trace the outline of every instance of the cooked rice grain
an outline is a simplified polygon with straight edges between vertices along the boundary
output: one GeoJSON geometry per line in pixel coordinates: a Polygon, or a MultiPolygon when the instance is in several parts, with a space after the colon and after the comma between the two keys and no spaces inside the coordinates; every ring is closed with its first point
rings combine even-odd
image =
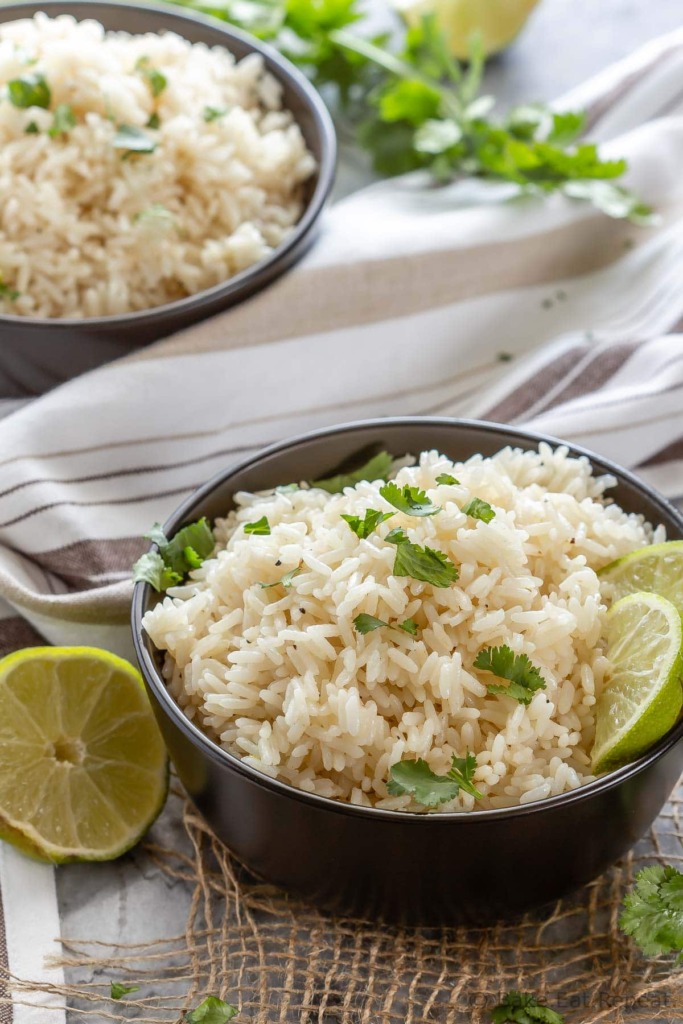
{"type": "MultiPolygon", "coordinates": [[[[609,666],[600,643],[605,609],[596,570],[614,559],[665,535],[602,497],[614,479],[593,477],[588,461],[541,443],[538,453],[505,449],[490,459],[477,456],[458,464],[433,451],[420,455],[419,466],[399,469],[397,483],[420,486],[443,511],[436,517],[417,519],[398,513],[364,541],[357,538],[340,513],[363,515],[367,507],[392,510],[379,493],[381,482],[363,482],[337,496],[315,489],[235,497],[237,509],[216,523],[217,554],[144,616],[144,625],[156,646],[167,651],[164,673],[171,692],[188,715],[222,746],[259,770],[308,791],[362,805],[422,811],[408,796],[388,796],[386,785],[391,765],[403,758],[423,757],[437,774],[447,772],[453,755],[476,754],[476,785],[485,796],[475,806],[490,809],[529,802],[571,790],[589,780],[595,704],[609,666]],[[479,649],[501,643],[529,656],[547,681],[528,706],[486,691],[487,674],[472,669],[479,649]],[[459,581],[447,590],[391,574],[396,548],[382,539],[399,524],[414,542],[444,551],[460,568],[459,581]],[[362,636],[352,622],[361,611],[391,621],[414,617],[421,627],[418,637],[382,628],[362,636]],[[497,514],[489,524],[466,517],[461,509],[474,495],[491,503],[497,514]],[[272,582],[301,563],[302,571],[288,588],[261,589],[256,582],[272,582]],[[272,527],[270,536],[245,535],[240,527],[265,515],[272,527]],[[460,485],[435,485],[437,475],[454,474],[460,485]]],[[[462,793],[438,810],[473,809],[473,797],[462,793]]]]}
{"type": "Polygon", "coordinates": [[[226,49],[190,43],[173,33],[136,35],[108,32],[97,21],[40,15],[0,26],[0,284],[0,312],[39,317],[88,317],[119,314],[156,306],[214,286],[265,257],[284,240],[302,214],[302,187],[316,165],[291,114],[282,108],[280,85],[265,70],[258,54],[236,62],[226,49]],[[51,90],[50,109],[16,107],[6,97],[6,83],[29,74],[42,74],[51,90]],[[157,143],[156,151],[128,156],[112,145],[118,124],[138,127],[157,143]],[[48,134],[58,104],[70,105],[78,125],[55,138],[48,134]],[[142,57],[168,79],[158,98],[136,65],[142,57]],[[227,113],[207,122],[203,115],[207,106],[227,113]],[[159,129],[147,127],[153,114],[159,117],[159,129]],[[25,132],[32,122],[39,131],[25,132]]]}

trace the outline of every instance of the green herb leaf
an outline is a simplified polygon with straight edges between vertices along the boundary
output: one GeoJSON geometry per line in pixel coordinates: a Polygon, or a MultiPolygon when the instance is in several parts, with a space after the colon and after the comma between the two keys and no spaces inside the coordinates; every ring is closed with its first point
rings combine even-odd
{"type": "Polygon", "coordinates": [[[675,952],[680,953],[679,960],[683,959],[683,875],[671,866],[654,865],[643,868],[636,876],[636,885],[626,897],[619,924],[621,929],[630,936],[645,955],[653,956],[675,952]]]}
{"type": "Polygon", "coordinates": [[[195,1009],[189,1012],[186,1017],[187,1024],[226,1024],[238,1014],[237,1008],[214,996],[209,996],[195,1009]]]}
{"type": "Polygon", "coordinates": [[[259,586],[263,589],[269,589],[276,586],[281,585],[286,589],[290,588],[292,585],[293,579],[303,571],[301,564],[299,566],[283,575],[280,579],[270,583],[259,582],[259,586]]]}
{"type": "Polygon", "coordinates": [[[481,671],[487,671],[499,677],[510,681],[508,687],[494,684],[487,684],[488,692],[494,694],[504,694],[527,706],[531,701],[535,692],[546,687],[545,681],[538,670],[531,662],[526,654],[517,655],[506,645],[486,648],[479,652],[474,662],[474,667],[481,671]]]}
{"type": "Polygon", "coordinates": [[[441,98],[439,90],[418,80],[399,80],[384,91],[379,100],[379,108],[382,119],[386,122],[391,122],[403,120],[417,126],[435,117],[439,109],[441,98]]]}
{"type": "Polygon", "coordinates": [[[49,108],[51,100],[51,91],[43,75],[37,72],[32,72],[8,82],[8,94],[10,102],[16,107],[23,109],[31,107],[49,108]]]}
{"type": "Polygon", "coordinates": [[[48,133],[53,138],[59,135],[66,133],[76,126],[77,122],[74,112],[70,105],[66,104],[60,104],[55,108],[53,121],[48,133]]]}
{"type": "Polygon", "coordinates": [[[361,539],[367,538],[376,528],[381,523],[392,517],[393,513],[386,513],[372,509],[367,509],[363,520],[358,516],[341,514],[341,518],[346,521],[353,532],[361,539]]]}
{"type": "Polygon", "coordinates": [[[153,112],[150,117],[146,125],[146,127],[156,130],[160,128],[161,122],[160,118],[157,112],[153,112]]]}
{"type": "Polygon", "coordinates": [[[474,497],[462,510],[465,514],[475,519],[481,520],[485,523],[489,523],[495,516],[495,512],[491,505],[481,499],[474,497]]]}
{"type": "Polygon", "coordinates": [[[139,991],[140,986],[138,985],[127,986],[121,983],[115,982],[111,982],[110,991],[110,998],[113,1000],[119,1000],[131,993],[139,991]]]}
{"type": "Polygon", "coordinates": [[[152,66],[151,67],[150,58],[146,56],[141,56],[135,64],[135,70],[141,74],[147,82],[154,98],[157,98],[165,89],[168,83],[165,75],[160,71],[152,66]]]}
{"type": "Polygon", "coordinates": [[[436,478],[436,483],[442,485],[457,485],[461,482],[451,475],[446,473],[441,473],[436,478]]]}
{"type": "Polygon", "coordinates": [[[266,516],[264,515],[257,521],[244,524],[244,534],[265,535],[271,535],[271,530],[269,522],[266,516]]]}
{"type": "Polygon", "coordinates": [[[472,781],[473,774],[476,769],[476,759],[468,752],[464,759],[453,756],[451,769],[446,775],[440,776],[434,773],[423,759],[403,760],[393,765],[390,770],[390,780],[387,786],[390,795],[402,795],[408,793],[418,802],[427,807],[435,807],[456,797],[461,789],[478,799],[482,799],[482,794],[476,789],[472,781]]]}
{"type": "Polygon", "coordinates": [[[393,570],[393,576],[408,576],[431,584],[437,587],[447,588],[458,579],[459,571],[444,553],[426,547],[421,547],[410,542],[402,529],[398,528],[390,532],[385,539],[390,543],[397,545],[397,550],[393,570]]]}
{"type": "Polygon", "coordinates": [[[420,153],[431,154],[443,154],[459,143],[463,137],[463,130],[455,121],[448,119],[441,120],[429,119],[422,124],[415,133],[414,142],[415,149],[420,153]]]}
{"type": "Polygon", "coordinates": [[[203,109],[203,119],[206,123],[210,123],[224,116],[229,112],[229,108],[221,108],[209,106],[205,106],[203,109]]]}
{"type": "Polygon", "coordinates": [[[416,487],[405,486],[401,489],[392,481],[380,488],[380,495],[393,506],[401,512],[409,516],[418,517],[432,516],[438,514],[441,510],[439,506],[435,506],[427,496],[425,492],[416,487]]]}
{"type": "Polygon", "coordinates": [[[149,552],[141,556],[133,567],[133,582],[146,582],[159,592],[165,591],[169,587],[179,584],[190,570],[198,568],[212,554],[215,547],[215,540],[207,519],[203,518],[184,527],[169,541],[166,537],[160,524],[154,524],[151,530],[145,536],[158,546],[159,552],[149,552]]]}
{"type": "Polygon", "coordinates": [[[385,626],[389,626],[389,623],[381,619],[365,613],[361,613],[353,619],[354,626],[358,632],[365,635],[377,629],[385,626]]]}
{"type": "Polygon", "coordinates": [[[338,474],[330,478],[313,481],[312,486],[323,489],[329,493],[340,493],[347,487],[353,487],[362,480],[371,482],[380,479],[386,479],[393,465],[394,459],[388,452],[380,452],[357,470],[350,473],[338,474]]]}
{"type": "Polygon", "coordinates": [[[284,485],[280,485],[275,488],[275,493],[288,493],[300,490],[299,484],[295,483],[291,483],[284,485]]]}
{"type": "Polygon", "coordinates": [[[0,281],[0,299],[5,299],[13,301],[20,297],[20,292],[14,289],[10,286],[0,281]]]}
{"type": "Polygon", "coordinates": [[[27,134],[37,134],[41,131],[35,121],[30,121],[25,128],[24,131],[27,134]]]}
{"type": "Polygon", "coordinates": [[[157,147],[157,142],[150,137],[140,128],[136,126],[123,124],[119,126],[111,144],[117,149],[124,150],[124,158],[136,153],[153,153],[157,147]]]}
{"type": "Polygon", "coordinates": [[[491,1011],[491,1018],[492,1024],[542,1024],[564,1024],[564,1017],[555,1011],[537,1002],[536,998],[530,993],[524,993],[513,990],[506,994],[502,1002],[491,1011]]]}
{"type": "Polygon", "coordinates": [[[172,213],[162,203],[154,203],[136,213],[133,218],[134,223],[147,222],[157,227],[165,229],[171,228],[176,225],[176,220],[172,213]]]}
{"type": "Polygon", "coordinates": [[[416,636],[419,630],[419,628],[416,622],[412,618],[408,618],[399,624],[398,628],[411,635],[416,636]]]}

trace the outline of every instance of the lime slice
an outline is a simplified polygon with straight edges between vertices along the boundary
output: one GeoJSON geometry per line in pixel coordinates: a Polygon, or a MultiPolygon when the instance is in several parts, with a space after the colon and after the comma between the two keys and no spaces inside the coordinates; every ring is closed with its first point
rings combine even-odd
{"type": "Polygon", "coordinates": [[[683,704],[681,677],[683,673],[683,627],[680,613],[670,601],[656,594],[641,592],[623,597],[608,610],[606,618],[607,648],[606,654],[611,664],[611,673],[596,706],[596,733],[592,756],[593,770],[597,773],[608,771],[634,760],[648,749],[675,724],[683,704]]]}
{"type": "Polygon", "coordinates": [[[598,572],[601,581],[610,585],[611,595],[615,601],[629,594],[644,591],[658,594],[669,599],[683,615],[683,541],[671,541],[645,547],[614,561],[598,572]]]}
{"type": "Polygon", "coordinates": [[[139,674],[129,663],[103,650],[88,648],[31,648],[9,655],[0,661],[0,837],[38,859],[56,862],[111,859],[125,852],[140,839],[164,805],[168,783],[167,755],[139,674]]]}

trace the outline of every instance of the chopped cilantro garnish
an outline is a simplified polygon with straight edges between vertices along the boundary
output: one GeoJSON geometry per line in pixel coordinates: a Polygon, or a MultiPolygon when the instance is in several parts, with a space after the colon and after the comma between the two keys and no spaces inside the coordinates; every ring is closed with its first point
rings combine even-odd
{"type": "Polygon", "coordinates": [[[244,526],[244,534],[265,535],[270,535],[271,531],[269,521],[265,515],[255,522],[246,523],[244,526]]]}
{"type": "Polygon", "coordinates": [[[281,585],[286,589],[290,588],[292,585],[293,579],[303,571],[302,567],[301,565],[283,575],[280,579],[270,583],[259,582],[258,585],[263,589],[269,589],[276,586],[281,585]]]}
{"type": "Polygon", "coordinates": [[[400,623],[393,624],[381,619],[366,613],[362,613],[354,618],[354,625],[357,631],[364,635],[382,627],[387,627],[393,629],[399,629],[413,636],[416,636],[419,628],[413,619],[409,618],[400,623]]]}
{"type": "Polygon", "coordinates": [[[127,986],[118,982],[111,982],[110,991],[110,998],[113,1000],[119,1000],[131,993],[139,991],[140,987],[139,985],[135,985],[127,986]]]}
{"type": "Polygon", "coordinates": [[[283,485],[278,485],[275,489],[275,493],[290,493],[301,489],[298,483],[290,483],[283,485]]]}
{"type": "Polygon", "coordinates": [[[358,516],[341,514],[341,518],[345,520],[353,532],[361,539],[367,538],[375,529],[381,523],[392,517],[393,513],[384,513],[380,511],[372,509],[367,509],[363,520],[358,516]]]}
{"type": "Polygon", "coordinates": [[[135,64],[135,70],[141,74],[147,82],[154,98],[157,98],[165,89],[168,83],[165,75],[160,71],[152,66],[151,67],[150,58],[146,56],[141,56],[135,64]]]}
{"type": "Polygon", "coordinates": [[[27,134],[38,134],[40,130],[36,122],[32,120],[27,125],[23,131],[27,134]]]}
{"type": "Polygon", "coordinates": [[[672,866],[654,865],[643,868],[636,876],[636,883],[631,892],[627,894],[619,924],[620,928],[631,937],[645,955],[652,956],[677,952],[679,961],[683,961],[683,875],[672,866]]]}
{"type": "Polygon", "coordinates": [[[436,483],[442,485],[456,485],[460,483],[456,478],[451,475],[446,473],[441,473],[436,478],[436,483]]]}
{"type": "Polygon", "coordinates": [[[467,515],[475,519],[488,523],[494,518],[496,513],[489,503],[477,497],[473,497],[470,502],[461,510],[467,515]]]}
{"type": "Polygon", "coordinates": [[[132,125],[121,124],[118,128],[112,143],[114,148],[124,150],[123,157],[124,159],[135,153],[153,153],[157,147],[157,142],[150,137],[139,127],[132,125]]]}
{"type": "Polygon", "coordinates": [[[153,112],[150,116],[147,122],[146,127],[156,130],[159,129],[161,122],[158,113],[153,112]]]}
{"type": "Polygon", "coordinates": [[[564,1024],[564,1017],[555,1011],[538,1002],[532,993],[524,993],[513,990],[506,994],[502,1002],[491,1011],[491,1018],[492,1024],[564,1024]]]}
{"type": "Polygon", "coordinates": [[[390,770],[390,780],[387,786],[390,795],[410,794],[418,802],[427,807],[435,807],[456,797],[461,790],[471,795],[476,799],[481,799],[483,795],[476,789],[472,780],[477,766],[476,758],[467,751],[465,758],[453,756],[450,770],[443,776],[435,774],[424,760],[403,760],[393,765],[390,770]]]}
{"type": "Polygon", "coordinates": [[[214,996],[209,996],[195,1009],[189,1012],[186,1016],[186,1020],[187,1024],[226,1024],[238,1014],[237,1008],[214,996]]]}
{"type": "Polygon", "coordinates": [[[8,82],[8,96],[11,103],[16,107],[23,109],[31,107],[49,108],[51,97],[51,91],[43,75],[37,72],[32,72],[8,82]]]}
{"type": "Polygon", "coordinates": [[[435,506],[427,496],[425,492],[416,487],[406,486],[400,488],[392,481],[380,488],[380,495],[399,511],[409,516],[418,517],[432,516],[438,514],[441,510],[439,506],[435,506]]]}
{"type": "Polygon", "coordinates": [[[397,548],[393,571],[394,576],[408,576],[431,584],[437,587],[447,588],[458,579],[458,569],[444,553],[427,547],[421,547],[410,542],[403,529],[398,528],[391,531],[385,539],[390,543],[395,544],[397,548]]]}
{"type": "Polygon", "coordinates": [[[224,116],[229,112],[229,108],[221,108],[210,106],[205,106],[203,109],[203,120],[207,123],[212,122],[224,116]]]}
{"type": "Polygon", "coordinates": [[[331,493],[340,493],[347,487],[353,487],[361,481],[373,481],[379,479],[386,479],[392,467],[394,460],[388,452],[380,452],[357,470],[350,473],[341,473],[329,478],[313,481],[312,486],[323,489],[331,493]]]}
{"type": "Polygon", "coordinates": [[[144,554],[133,566],[133,578],[135,582],[144,581],[160,592],[181,582],[183,578],[190,570],[198,568],[212,554],[215,547],[215,540],[206,517],[179,530],[171,540],[167,539],[160,524],[155,524],[146,537],[156,543],[160,550],[144,554]]]}
{"type": "Polygon", "coordinates": [[[479,670],[490,672],[500,678],[509,680],[509,685],[486,684],[489,693],[506,695],[525,705],[530,703],[535,692],[546,687],[545,681],[538,670],[531,662],[526,654],[517,655],[506,645],[486,648],[479,652],[474,662],[474,667],[479,670]]]}
{"type": "Polygon", "coordinates": [[[161,203],[154,203],[149,206],[137,212],[133,218],[133,223],[145,222],[149,222],[165,228],[174,226],[176,222],[175,218],[171,212],[161,203]]]}
{"type": "Polygon", "coordinates": [[[0,299],[6,299],[13,301],[20,297],[20,292],[14,289],[0,280],[0,299]]]}
{"type": "Polygon", "coordinates": [[[77,125],[77,121],[75,115],[71,106],[67,104],[59,104],[55,109],[52,124],[47,133],[53,138],[67,132],[77,125]]]}

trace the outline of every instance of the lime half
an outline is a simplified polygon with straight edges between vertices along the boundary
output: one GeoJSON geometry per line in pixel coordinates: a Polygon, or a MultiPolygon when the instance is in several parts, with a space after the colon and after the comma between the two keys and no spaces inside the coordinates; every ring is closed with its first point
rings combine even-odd
{"type": "Polygon", "coordinates": [[[168,772],[166,752],[139,674],[129,663],[103,650],[88,648],[28,648],[0,660],[0,837],[38,859],[59,862],[78,860],[106,860],[119,856],[140,839],[166,802],[168,772]]]}
{"type": "Polygon", "coordinates": [[[648,749],[675,724],[683,704],[681,677],[683,673],[683,627],[680,613],[670,601],[656,594],[641,592],[624,597],[612,606],[606,615],[607,649],[606,654],[611,664],[611,672],[596,707],[596,733],[592,756],[593,770],[597,773],[608,771],[634,760],[648,749]]]}
{"type": "Polygon", "coordinates": [[[628,594],[644,591],[658,594],[669,599],[683,615],[683,541],[671,541],[645,547],[635,551],[609,564],[597,573],[602,581],[610,585],[611,595],[615,601],[628,594]]]}

